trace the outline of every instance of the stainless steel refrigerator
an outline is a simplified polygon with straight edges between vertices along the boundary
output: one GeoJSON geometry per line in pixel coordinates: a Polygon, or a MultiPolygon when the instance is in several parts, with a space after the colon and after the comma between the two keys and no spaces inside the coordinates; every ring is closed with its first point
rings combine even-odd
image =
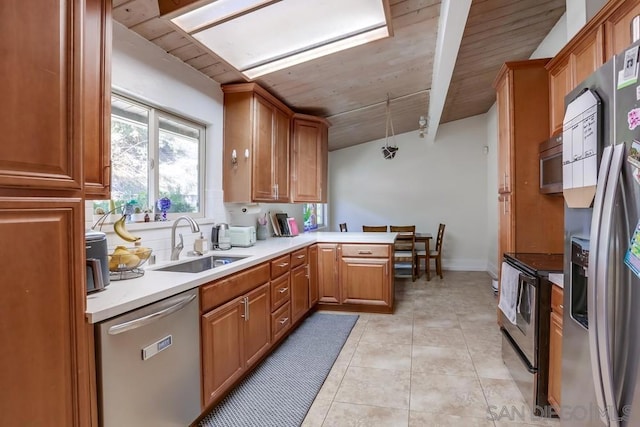
{"type": "Polygon", "coordinates": [[[561,408],[560,415],[563,426],[640,426],[640,382],[637,377],[640,364],[640,236],[636,233],[640,219],[640,161],[634,140],[640,141],[640,79],[638,75],[638,52],[636,43],[602,66],[565,98],[566,111],[563,132],[563,182],[565,198],[564,304],[561,408]],[[590,100],[590,112],[579,118],[574,108],[580,97],[590,100]]]}

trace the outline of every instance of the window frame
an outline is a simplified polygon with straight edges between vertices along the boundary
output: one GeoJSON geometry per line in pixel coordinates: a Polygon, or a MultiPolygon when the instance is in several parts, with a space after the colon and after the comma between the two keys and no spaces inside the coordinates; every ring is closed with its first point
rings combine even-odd
{"type": "MultiPolygon", "coordinates": [[[[198,130],[199,134],[198,143],[198,208],[196,212],[167,212],[167,219],[170,220],[185,215],[195,218],[205,218],[206,206],[205,192],[206,188],[206,141],[207,125],[199,121],[183,115],[176,114],[151,103],[113,89],[111,96],[113,103],[113,97],[132,104],[148,111],[148,150],[147,173],[147,183],[149,203],[153,200],[154,205],[160,197],[160,166],[159,162],[160,142],[160,119],[164,118],[198,130]]],[[[111,112],[112,120],[115,113],[111,112]]],[[[156,206],[148,206],[154,208],[156,206]]]]}

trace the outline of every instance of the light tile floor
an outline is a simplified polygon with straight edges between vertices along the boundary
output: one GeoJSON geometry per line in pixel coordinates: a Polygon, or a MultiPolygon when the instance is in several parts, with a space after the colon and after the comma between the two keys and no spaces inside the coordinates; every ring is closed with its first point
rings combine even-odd
{"type": "Polygon", "coordinates": [[[445,426],[486,427],[559,425],[558,419],[534,418],[528,413],[526,403],[501,360],[501,338],[496,322],[496,301],[491,288],[491,278],[485,272],[464,272],[446,271],[442,280],[437,277],[428,282],[424,276],[412,283],[410,279],[396,278],[396,309],[393,315],[361,314],[349,337],[303,423],[305,427],[334,426],[375,427],[403,426],[418,427],[445,426]]]}

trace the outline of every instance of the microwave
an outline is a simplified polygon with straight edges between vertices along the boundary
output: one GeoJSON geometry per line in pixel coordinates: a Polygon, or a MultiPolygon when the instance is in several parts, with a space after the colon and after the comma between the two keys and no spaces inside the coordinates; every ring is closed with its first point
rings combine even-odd
{"type": "Polygon", "coordinates": [[[562,143],[562,133],[540,144],[539,155],[540,181],[540,185],[539,189],[540,193],[550,195],[562,195],[563,188],[562,143]]]}

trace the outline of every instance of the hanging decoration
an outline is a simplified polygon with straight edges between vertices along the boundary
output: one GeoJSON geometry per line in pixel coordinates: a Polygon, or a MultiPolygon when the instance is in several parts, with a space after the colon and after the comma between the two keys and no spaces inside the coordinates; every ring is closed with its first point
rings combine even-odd
{"type": "Polygon", "coordinates": [[[389,96],[387,93],[386,110],[386,121],[385,142],[385,146],[382,147],[382,152],[385,159],[393,159],[397,153],[398,149],[397,145],[395,141],[395,134],[392,121],[391,115],[390,102],[389,96]],[[393,146],[390,146],[388,142],[389,138],[389,130],[391,130],[391,135],[393,142],[393,146]]]}

